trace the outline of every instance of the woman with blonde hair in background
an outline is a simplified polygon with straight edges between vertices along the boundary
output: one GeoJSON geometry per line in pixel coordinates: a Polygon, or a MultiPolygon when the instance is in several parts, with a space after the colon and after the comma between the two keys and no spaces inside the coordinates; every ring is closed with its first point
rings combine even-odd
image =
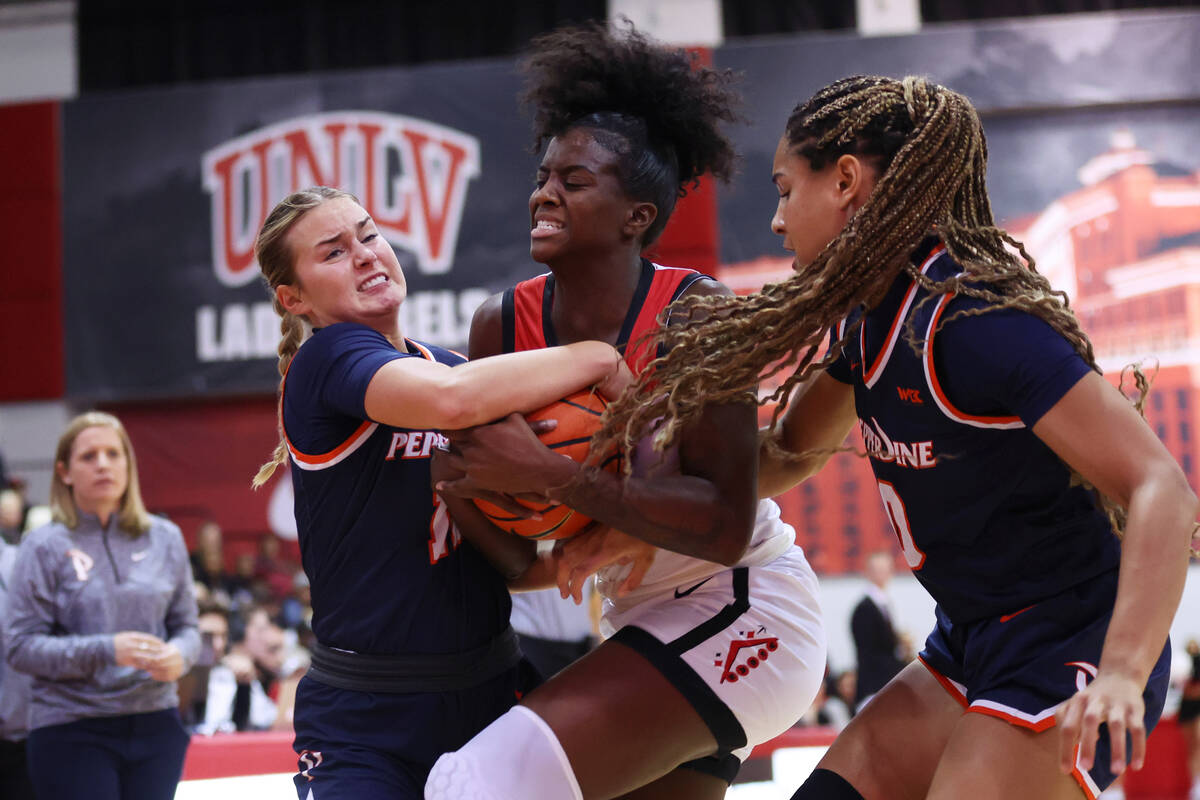
{"type": "Polygon", "coordinates": [[[188,556],[180,530],[166,519],[148,514],[141,499],[134,453],[125,429],[114,415],[93,411],[72,419],[58,441],[51,490],[52,523],[29,532],[21,545],[10,586],[10,611],[4,627],[9,666],[33,676],[27,756],[35,791],[39,800],[166,800],[174,796],[188,742],[179,718],[176,682],[198,655],[197,611],[188,556]]]}

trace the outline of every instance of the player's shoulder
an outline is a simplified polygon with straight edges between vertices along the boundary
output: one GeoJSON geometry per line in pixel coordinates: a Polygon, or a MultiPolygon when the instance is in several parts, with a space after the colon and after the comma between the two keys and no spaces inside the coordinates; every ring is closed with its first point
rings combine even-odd
{"type": "Polygon", "coordinates": [[[320,372],[324,366],[349,353],[376,350],[396,350],[387,338],[377,331],[361,323],[344,322],[317,329],[299,348],[288,369],[288,381],[293,382],[303,376],[320,372]]]}
{"type": "Polygon", "coordinates": [[[492,294],[481,303],[473,313],[472,322],[472,327],[481,326],[499,325],[502,318],[503,309],[508,297],[514,292],[515,286],[503,291],[492,294]]]}
{"type": "Polygon", "coordinates": [[[709,276],[697,272],[697,277],[688,284],[681,293],[679,297],[690,296],[733,296],[734,292],[727,286],[718,280],[709,276]]]}
{"type": "Polygon", "coordinates": [[[654,280],[672,283],[678,287],[676,293],[675,299],[687,296],[730,296],[734,293],[724,284],[712,276],[697,269],[686,267],[664,265],[654,262],[650,262],[654,270],[654,280]]]}

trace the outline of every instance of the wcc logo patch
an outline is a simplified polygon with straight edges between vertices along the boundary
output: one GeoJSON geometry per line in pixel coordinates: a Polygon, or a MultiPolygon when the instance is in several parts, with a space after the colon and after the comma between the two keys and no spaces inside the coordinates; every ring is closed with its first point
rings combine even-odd
{"type": "Polygon", "coordinates": [[[732,641],[726,653],[717,653],[713,664],[722,670],[721,683],[735,683],[745,678],[769,658],[770,654],[778,649],[778,637],[764,636],[765,628],[761,627],[756,631],[737,631],[739,638],[732,641]]]}

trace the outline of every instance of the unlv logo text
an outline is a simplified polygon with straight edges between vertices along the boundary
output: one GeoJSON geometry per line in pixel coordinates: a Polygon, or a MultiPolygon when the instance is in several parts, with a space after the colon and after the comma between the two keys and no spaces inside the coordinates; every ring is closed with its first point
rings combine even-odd
{"type": "Polygon", "coordinates": [[[252,242],[271,207],[288,193],[317,184],[348,190],[359,198],[387,241],[416,255],[418,269],[427,274],[441,274],[450,270],[469,180],[479,175],[479,140],[455,130],[420,119],[376,112],[347,111],[308,115],[269,126],[226,142],[204,154],[202,164],[203,184],[211,196],[212,250],[216,275],[223,284],[236,288],[257,278],[252,242]]]}

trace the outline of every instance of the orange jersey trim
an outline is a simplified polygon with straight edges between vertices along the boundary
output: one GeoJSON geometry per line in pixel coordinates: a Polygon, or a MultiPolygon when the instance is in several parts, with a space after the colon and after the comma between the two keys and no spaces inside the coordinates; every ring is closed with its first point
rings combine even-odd
{"type": "Polygon", "coordinates": [[[933,341],[938,322],[949,301],[953,298],[954,293],[947,293],[939,300],[932,316],[926,335],[924,369],[928,383],[932,391],[935,401],[944,414],[954,420],[975,427],[1005,429],[1017,429],[1026,427],[1018,416],[982,416],[969,414],[955,407],[945,394],[937,377],[934,364],[933,341]]]}
{"type": "Polygon", "coordinates": [[[964,709],[968,709],[969,705],[963,687],[946,677],[933,667],[922,657],[918,655],[918,660],[930,673],[934,678],[964,709]]]}
{"type": "MultiPolygon", "coordinates": [[[[919,287],[918,281],[915,277],[910,285],[890,327],[883,346],[868,370],[864,370],[864,382],[868,389],[873,387],[895,348],[904,321],[912,304],[919,287]]],[[[945,252],[945,246],[940,244],[933,249],[920,268],[920,273],[925,274],[937,258],[945,252]]],[[[860,327],[860,350],[865,361],[866,344],[865,339],[865,324],[860,327]]]]}
{"type": "MultiPolygon", "coordinates": [[[[366,419],[336,448],[321,454],[308,454],[301,451],[294,446],[287,434],[282,422],[283,395],[286,390],[287,369],[281,381],[279,408],[280,428],[286,445],[295,463],[302,469],[311,471],[328,468],[342,461],[360,447],[379,428],[379,423],[366,419]]],[[[406,338],[405,342],[420,353],[425,360],[436,361],[431,351],[420,343],[406,338]]]]}
{"type": "Polygon", "coordinates": [[[1036,715],[1031,715],[985,700],[977,700],[970,705],[967,711],[997,718],[1016,726],[1036,732],[1041,732],[1056,726],[1055,708],[1050,708],[1036,715]]]}

